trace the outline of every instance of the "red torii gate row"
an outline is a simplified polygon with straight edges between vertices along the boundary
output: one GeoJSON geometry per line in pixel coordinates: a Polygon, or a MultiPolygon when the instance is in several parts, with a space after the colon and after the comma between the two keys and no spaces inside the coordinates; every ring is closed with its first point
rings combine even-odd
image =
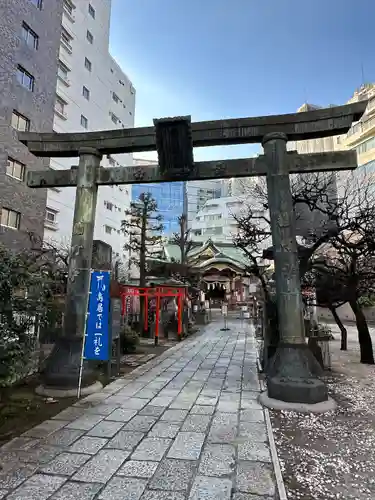
{"type": "Polygon", "coordinates": [[[178,329],[177,333],[180,341],[183,330],[182,321],[184,302],[186,295],[186,289],[182,287],[173,287],[162,285],[154,287],[140,287],[129,285],[122,285],[120,288],[120,295],[122,303],[121,313],[123,318],[126,314],[126,299],[129,297],[135,297],[144,298],[145,305],[144,312],[144,330],[148,331],[148,308],[149,299],[156,299],[155,318],[155,345],[158,345],[159,333],[159,325],[161,302],[162,298],[177,298],[177,315],[178,329]]]}

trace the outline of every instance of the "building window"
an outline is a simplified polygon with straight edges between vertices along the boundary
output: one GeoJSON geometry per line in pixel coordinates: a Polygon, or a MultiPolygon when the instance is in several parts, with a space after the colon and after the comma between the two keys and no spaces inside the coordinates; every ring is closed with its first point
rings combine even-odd
{"type": "Polygon", "coordinates": [[[88,119],[83,115],[81,115],[81,119],[80,120],[81,126],[85,128],[86,130],[88,127],[88,119]]]}
{"type": "Polygon", "coordinates": [[[32,4],[40,10],[42,9],[42,2],[43,4],[42,0],[29,0],[32,4]]]}
{"type": "Polygon", "coordinates": [[[111,115],[111,119],[114,124],[118,124],[119,123],[119,119],[115,114],[111,112],[110,115],[111,115]]]}
{"type": "Polygon", "coordinates": [[[86,37],[90,44],[91,43],[92,45],[93,41],[93,37],[92,33],[88,30],[87,31],[86,37]]]}
{"type": "Polygon", "coordinates": [[[38,35],[24,22],[22,24],[22,37],[25,41],[27,45],[36,50],[38,49],[39,39],[38,35]]]}
{"type": "Polygon", "coordinates": [[[17,79],[20,84],[28,90],[31,91],[35,90],[34,89],[35,78],[26,70],[21,66],[19,65],[17,69],[17,79]]]}
{"type": "Polygon", "coordinates": [[[113,203],[106,201],[104,201],[104,204],[107,209],[111,211],[113,210],[113,203]]]}
{"type": "Polygon", "coordinates": [[[119,98],[115,92],[112,93],[112,98],[114,102],[118,103],[119,102],[119,98]]]}
{"type": "Polygon", "coordinates": [[[109,225],[105,225],[104,228],[105,228],[105,232],[108,234],[111,234],[112,232],[112,227],[108,226],[109,225]]]}
{"type": "Polygon", "coordinates": [[[95,18],[95,9],[93,8],[91,4],[89,4],[88,9],[88,11],[90,15],[94,20],[95,18]]]}
{"type": "Polygon", "coordinates": [[[6,170],[6,174],[9,176],[21,181],[24,181],[26,168],[25,165],[9,157],[8,157],[6,170]]]}
{"type": "Polygon", "coordinates": [[[14,229],[19,229],[20,225],[20,218],[21,214],[19,212],[2,207],[1,212],[1,225],[4,226],[14,229]]]}
{"type": "Polygon", "coordinates": [[[22,132],[26,131],[26,132],[30,130],[30,120],[16,111],[14,110],[12,114],[11,126],[15,129],[22,132]]]}
{"type": "Polygon", "coordinates": [[[91,72],[92,68],[92,64],[90,60],[87,58],[85,58],[85,62],[84,65],[87,70],[91,72]]]}
{"type": "Polygon", "coordinates": [[[45,217],[45,221],[52,225],[56,225],[57,221],[57,211],[48,207],[46,207],[45,217]]]}
{"type": "Polygon", "coordinates": [[[89,100],[90,98],[90,93],[89,89],[86,88],[88,87],[83,86],[83,89],[82,94],[85,99],[89,100]]]}
{"type": "Polygon", "coordinates": [[[61,96],[56,95],[55,108],[55,112],[60,115],[64,117],[66,116],[66,112],[65,108],[67,104],[65,100],[60,97],[61,96]]]}

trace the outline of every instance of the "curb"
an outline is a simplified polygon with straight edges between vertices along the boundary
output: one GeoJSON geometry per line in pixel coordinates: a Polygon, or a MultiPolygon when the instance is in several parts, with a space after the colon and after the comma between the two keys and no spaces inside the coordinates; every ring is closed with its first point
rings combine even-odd
{"type": "MultiPolygon", "coordinates": [[[[263,407],[265,418],[267,433],[270,447],[272,463],[273,463],[274,470],[278,495],[278,500],[288,500],[285,487],[284,481],[282,475],[281,469],[274,437],[272,426],[270,418],[269,411],[266,407],[263,407]]],[[[265,392],[266,388],[264,381],[260,379],[259,382],[260,382],[261,390],[265,392]]],[[[260,365],[259,358],[257,360],[259,369],[260,365]]]]}

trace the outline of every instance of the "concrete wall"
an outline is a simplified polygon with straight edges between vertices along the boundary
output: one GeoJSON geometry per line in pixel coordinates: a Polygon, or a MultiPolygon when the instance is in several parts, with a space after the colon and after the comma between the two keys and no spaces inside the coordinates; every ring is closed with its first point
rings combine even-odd
{"type": "Polygon", "coordinates": [[[43,2],[41,11],[29,0],[1,0],[0,5],[0,133],[0,206],[20,213],[20,231],[0,226],[0,242],[12,248],[21,248],[30,242],[27,232],[31,231],[37,234],[40,240],[43,236],[43,225],[46,201],[46,190],[33,190],[26,187],[26,180],[22,181],[6,175],[6,169],[8,156],[26,165],[26,170],[48,169],[49,159],[39,160],[29,153],[26,147],[18,141],[16,132],[11,126],[12,111],[16,110],[31,121],[30,130],[41,132],[52,131],[57,69],[57,62],[63,0],[51,0],[43,2]],[[28,90],[17,81],[16,72],[19,64],[35,77],[34,91],[28,90]],[[29,46],[22,37],[22,25],[23,21],[40,37],[37,50],[29,46]]]}
{"type": "MultiPolygon", "coordinates": [[[[356,321],[354,315],[348,303],[343,305],[337,311],[340,318],[343,322],[347,321],[352,322],[356,321]]],[[[332,315],[328,309],[322,308],[317,308],[317,313],[319,321],[330,321],[334,322],[332,315]]],[[[375,307],[370,307],[368,308],[364,308],[363,311],[367,320],[370,322],[375,322],[375,307]]]]}

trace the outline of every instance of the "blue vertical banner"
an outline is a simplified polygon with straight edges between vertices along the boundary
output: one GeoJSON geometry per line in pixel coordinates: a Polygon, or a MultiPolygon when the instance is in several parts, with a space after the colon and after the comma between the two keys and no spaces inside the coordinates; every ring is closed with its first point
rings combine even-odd
{"type": "Polygon", "coordinates": [[[109,320],[110,292],[110,271],[91,271],[90,291],[84,351],[84,358],[88,360],[108,361],[109,357],[109,341],[110,343],[109,320]]]}

